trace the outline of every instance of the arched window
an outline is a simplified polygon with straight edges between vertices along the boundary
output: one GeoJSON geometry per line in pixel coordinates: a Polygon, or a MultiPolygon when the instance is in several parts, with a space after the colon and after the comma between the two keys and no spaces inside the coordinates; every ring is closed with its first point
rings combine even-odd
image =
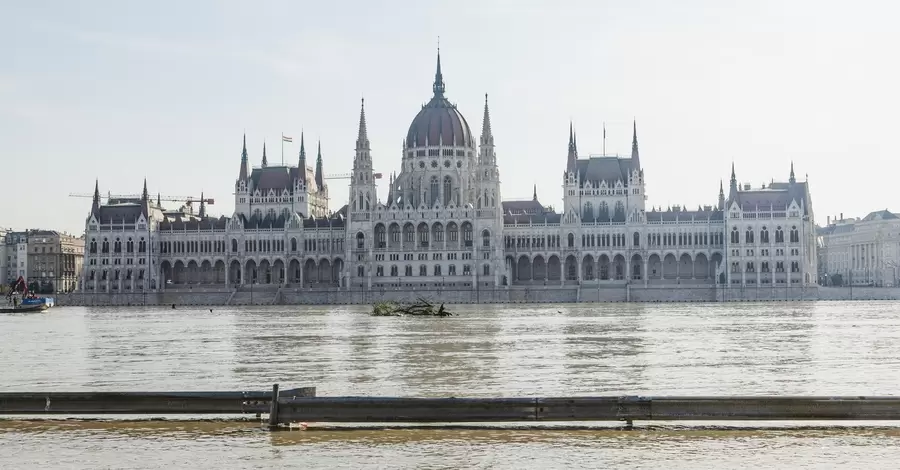
{"type": "Polygon", "coordinates": [[[601,202],[598,207],[598,214],[596,220],[603,222],[610,222],[610,214],[608,204],[605,202],[601,202]]]}
{"type": "Polygon", "coordinates": [[[399,276],[398,275],[398,268],[396,265],[392,265],[390,271],[390,276],[395,277],[399,276]]]}
{"type": "Polygon", "coordinates": [[[410,265],[406,265],[405,268],[405,276],[409,277],[413,276],[413,267],[410,265]]]}
{"type": "Polygon", "coordinates": [[[380,223],[375,226],[375,239],[377,248],[384,248],[386,245],[386,227],[380,223]]]}
{"type": "Polygon", "coordinates": [[[640,235],[638,232],[634,232],[633,235],[633,245],[636,247],[640,246],[640,235]]]}
{"type": "Polygon", "coordinates": [[[488,264],[484,264],[486,265],[483,265],[483,275],[485,276],[489,276],[490,274],[490,267],[488,264]]]}
{"type": "Polygon", "coordinates": [[[439,182],[437,176],[432,176],[430,180],[430,190],[429,194],[430,198],[430,203],[429,205],[433,207],[437,202],[439,198],[439,182]]]}
{"type": "Polygon", "coordinates": [[[443,194],[442,205],[446,206],[450,205],[452,201],[452,178],[448,175],[446,175],[443,180],[443,194]]]}
{"type": "Polygon", "coordinates": [[[594,217],[593,206],[591,202],[586,202],[583,207],[582,220],[585,221],[594,221],[594,217]]]}
{"type": "Polygon", "coordinates": [[[134,244],[133,239],[129,237],[127,240],[126,245],[126,252],[131,253],[135,252],[134,251],[134,244]]]}
{"type": "Polygon", "coordinates": [[[483,243],[483,247],[490,247],[490,234],[489,230],[485,229],[482,233],[483,243]]]}
{"type": "Polygon", "coordinates": [[[427,267],[426,265],[422,265],[420,266],[419,275],[422,276],[427,276],[427,267]]]}
{"type": "Polygon", "coordinates": [[[618,222],[624,222],[626,218],[625,215],[625,210],[624,205],[621,201],[617,201],[615,205],[615,212],[614,216],[613,221],[618,222]]]}
{"type": "Polygon", "coordinates": [[[754,233],[752,227],[748,227],[745,234],[745,242],[749,244],[755,243],[754,242],[754,233]]]}
{"type": "Polygon", "coordinates": [[[571,248],[575,246],[575,238],[573,233],[569,233],[567,237],[567,245],[570,249],[571,248]]]}
{"type": "Polygon", "coordinates": [[[147,251],[146,240],[142,236],[139,241],[138,247],[138,251],[141,253],[145,253],[147,251]]]}
{"type": "Polygon", "coordinates": [[[778,243],[784,243],[784,235],[782,227],[778,226],[776,229],[775,236],[775,242],[778,243]]]}
{"type": "Polygon", "coordinates": [[[464,245],[467,247],[471,247],[473,244],[473,228],[471,222],[464,222],[462,226],[463,231],[463,235],[464,245]]]}
{"type": "Polygon", "coordinates": [[[119,238],[116,238],[114,244],[114,252],[117,253],[121,253],[122,251],[122,246],[121,242],[119,238]]]}
{"type": "Polygon", "coordinates": [[[96,254],[97,252],[97,244],[96,239],[94,239],[92,238],[89,245],[89,249],[90,253],[96,254]]]}
{"type": "Polygon", "coordinates": [[[109,248],[109,242],[107,238],[104,238],[102,244],[101,249],[102,253],[109,253],[110,246],[109,248]]]}
{"type": "Polygon", "coordinates": [[[441,264],[440,266],[439,264],[434,266],[434,276],[442,276],[441,264]]]}
{"type": "Polygon", "coordinates": [[[231,251],[234,253],[238,252],[238,243],[236,239],[232,239],[231,242],[231,251]]]}
{"type": "Polygon", "coordinates": [[[359,232],[356,237],[357,245],[357,249],[364,249],[365,247],[365,237],[363,233],[359,232]]]}
{"type": "Polygon", "coordinates": [[[737,227],[733,227],[732,232],[731,230],[730,242],[733,244],[738,244],[739,242],[739,232],[737,227]]]}
{"type": "MultiPolygon", "coordinates": [[[[290,247],[292,252],[296,252],[297,250],[297,242],[296,238],[292,238],[291,241],[290,247]]],[[[234,245],[235,250],[236,252],[236,242],[234,245]]]]}
{"type": "Polygon", "coordinates": [[[769,233],[766,226],[763,226],[760,233],[760,242],[766,244],[770,243],[769,242],[769,233]]]}
{"type": "Polygon", "coordinates": [[[793,243],[799,243],[799,232],[796,226],[792,226],[790,233],[790,242],[793,243]]]}

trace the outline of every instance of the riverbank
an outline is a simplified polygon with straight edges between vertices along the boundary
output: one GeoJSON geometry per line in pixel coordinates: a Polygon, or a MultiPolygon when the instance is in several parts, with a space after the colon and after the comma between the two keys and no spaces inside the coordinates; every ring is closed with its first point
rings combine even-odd
{"type": "Polygon", "coordinates": [[[634,302],[723,302],[849,300],[900,300],[900,288],[854,287],[741,287],[726,288],[711,286],[640,286],[621,284],[605,286],[515,286],[501,289],[483,288],[478,290],[451,288],[381,289],[367,290],[310,289],[272,286],[243,287],[236,290],[218,287],[177,289],[137,293],[80,293],[60,294],[56,297],[58,305],[84,306],[179,305],[237,306],[244,305],[349,305],[370,304],[383,301],[405,301],[423,297],[439,302],[458,304],[634,302]]]}

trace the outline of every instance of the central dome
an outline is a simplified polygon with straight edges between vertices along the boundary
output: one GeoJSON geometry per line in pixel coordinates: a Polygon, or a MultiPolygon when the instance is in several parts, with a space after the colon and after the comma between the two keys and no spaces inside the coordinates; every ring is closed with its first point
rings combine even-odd
{"type": "Polygon", "coordinates": [[[474,148],[475,142],[467,121],[452,103],[444,97],[445,85],[442,78],[440,57],[438,53],[435,81],[433,85],[434,96],[421,110],[412,121],[406,139],[406,148],[422,148],[428,146],[452,146],[474,148]]]}

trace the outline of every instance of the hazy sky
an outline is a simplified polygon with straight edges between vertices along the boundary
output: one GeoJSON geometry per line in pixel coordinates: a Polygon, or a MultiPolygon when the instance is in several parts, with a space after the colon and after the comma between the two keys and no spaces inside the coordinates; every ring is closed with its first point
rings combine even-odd
{"type": "MultiPolygon", "coordinates": [[[[294,145],[284,145],[285,161],[296,164],[301,128],[310,151],[321,138],[326,173],[346,173],[352,165],[360,98],[364,95],[376,171],[387,173],[398,169],[403,138],[413,117],[430,97],[438,35],[448,98],[457,103],[476,135],[480,135],[484,93],[489,93],[504,199],[530,198],[535,182],[542,202],[560,207],[569,121],[574,120],[581,154],[602,153],[602,123],[607,122],[607,153],[630,152],[631,120],[636,117],[650,206],[715,204],[720,179],[727,181],[733,160],[739,181],[757,185],[787,178],[792,159],[799,179],[809,178],[818,223],[842,211],[847,217],[885,208],[900,210],[894,199],[900,100],[898,2],[766,1],[441,1],[153,1],[31,1],[0,4],[0,44],[0,151],[3,155],[0,227],[61,229],[81,234],[91,199],[69,198],[69,193],[91,193],[98,177],[102,193],[139,193],[145,176],[152,194],[214,197],[211,213],[231,215],[244,129],[254,166],[259,164],[264,139],[271,163],[280,161],[280,133],[295,137],[294,145]]],[[[347,202],[347,180],[331,180],[332,210],[347,202]]]]}

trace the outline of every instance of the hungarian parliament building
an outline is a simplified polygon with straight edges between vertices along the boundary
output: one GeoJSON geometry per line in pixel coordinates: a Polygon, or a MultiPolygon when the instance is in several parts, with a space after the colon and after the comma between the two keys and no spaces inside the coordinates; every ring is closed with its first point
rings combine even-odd
{"type": "Polygon", "coordinates": [[[229,218],[207,215],[206,201],[172,210],[148,193],[146,181],[140,196],[101,199],[97,183],[86,224],[85,253],[81,290],[91,292],[135,292],[217,285],[233,287],[268,284],[306,289],[407,289],[436,287],[466,289],[609,284],[655,286],[701,285],[738,287],[807,286],[816,284],[816,233],[808,183],[796,180],[792,163],[787,181],[752,188],[738,183],[733,164],[728,189],[720,182],[716,203],[698,207],[646,208],[647,191],[635,126],[630,157],[581,155],[570,124],[565,167],[561,173],[563,205],[559,212],[540,202],[536,191],[531,200],[504,201],[486,94],[481,135],[476,138],[460,110],[447,99],[439,55],[430,99],[416,114],[405,137],[399,171],[388,175],[387,199],[379,201],[367,130],[364,102],[361,109],[347,205],[334,212],[328,207],[329,189],[319,144],[314,164],[310,164],[302,136],[297,165],[269,165],[264,146],[259,166],[252,166],[245,137],[234,187],[235,211],[229,218]]]}

